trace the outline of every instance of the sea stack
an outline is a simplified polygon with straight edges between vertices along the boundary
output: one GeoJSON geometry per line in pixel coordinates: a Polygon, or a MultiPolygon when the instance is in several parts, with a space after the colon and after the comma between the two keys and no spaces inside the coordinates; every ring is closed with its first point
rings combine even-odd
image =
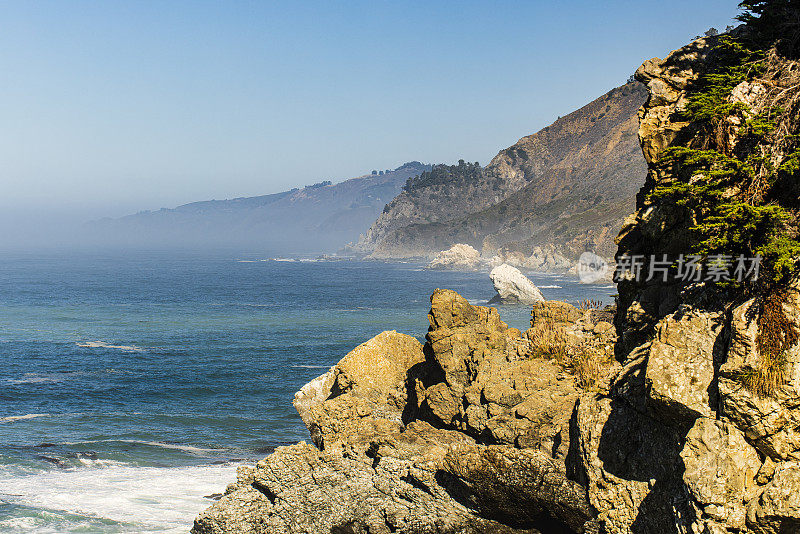
{"type": "Polygon", "coordinates": [[[490,276],[497,294],[491,299],[490,303],[507,302],[511,303],[534,304],[545,301],[541,291],[523,274],[516,268],[504,263],[496,267],[491,271],[490,276]]]}

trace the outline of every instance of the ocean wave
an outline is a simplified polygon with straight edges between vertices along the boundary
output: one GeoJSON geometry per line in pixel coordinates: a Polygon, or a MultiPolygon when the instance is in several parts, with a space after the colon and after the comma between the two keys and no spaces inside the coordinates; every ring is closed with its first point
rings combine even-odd
{"type": "Polygon", "coordinates": [[[61,383],[71,378],[83,375],[83,372],[67,372],[63,373],[52,373],[48,374],[30,373],[25,373],[19,378],[9,378],[4,380],[5,383],[12,385],[37,384],[48,384],[61,383]]]}
{"type": "Polygon", "coordinates": [[[119,461],[107,459],[102,459],[83,457],[78,457],[77,459],[83,467],[86,467],[96,469],[103,469],[113,467],[121,467],[128,466],[129,464],[119,461]]]}
{"type": "Polygon", "coordinates": [[[0,531],[6,532],[25,525],[34,527],[36,532],[65,532],[82,527],[105,525],[110,521],[124,523],[137,531],[184,532],[195,516],[211,504],[206,496],[223,491],[226,485],[233,480],[239,463],[182,467],[138,467],[127,464],[116,463],[18,474],[0,472],[0,485],[3,489],[2,500],[9,505],[27,510],[22,513],[35,513],[35,523],[27,524],[27,518],[11,518],[0,520],[0,531]]]}
{"type": "Polygon", "coordinates": [[[198,455],[204,455],[205,453],[222,452],[230,450],[226,448],[204,448],[188,445],[174,444],[154,441],[125,439],[103,439],[101,440],[85,440],[73,442],[64,442],[59,445],[71,446],[104,443],[123,443],[148,446],[173,450],[178,450],[198,455]]]}
{"type": "Polygon", "coordinates": [[[13,416],[0,417],[0,423],[5,423],[31,419],[50,416],[52,414],[44,413],[37,414],[29,414],[13,416]]]}
{"type": "Polygon", "coordinates": [[[297,365],[293,365],[290,367],[294,368],[315,369],[330,369],[330,366],[320,365],[311,365],[299,364],[297,365]]]}
{"type": "Polygon", "coordinates": [[[555,285],[539,285],[538,288],[541,289],[561,289],[562,287],[563,286],[555,285]]]}
{"type": "Polygon", "coordinates": [[[124,352],[142,352],[143,350],[138,347],[130,345],[115,345],[111,344],[101,341],[88,341],[86,342],[77,342],[76,346],[83,348],[100,348],[115,349],[120,350],[124,352]]]}

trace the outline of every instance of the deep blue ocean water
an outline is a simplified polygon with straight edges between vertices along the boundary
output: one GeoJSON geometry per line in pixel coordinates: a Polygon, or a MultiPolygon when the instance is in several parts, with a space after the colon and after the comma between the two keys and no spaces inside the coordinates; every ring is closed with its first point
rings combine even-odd
{"type": "MultiPolygon", "coordinates": [[[[384,330],[394,329],[424,339],[430,295],[436,287],[455,289],[475,304],[483,304],[494,294],[487,273],[427,271],[414,264],[343,261],[288,261],[250,254],[148,253],[6,253],[0,256],[0,533],[187,532],[195,515],[213,502],[205,496],[220,492],[235,479],[235,466],[261,458],[278,445],[309,438],[290,401],[302,385],[326,371],[351,349],[384,330]]],[[[529,275],[548,298],[577,302],[584,297],[612,301],[613,285],[579,285],[571,276],[529,275]]],[[[511,326],[527,329],[530,310],[523,306],[501,306],[501,316],[511,326]]]]}

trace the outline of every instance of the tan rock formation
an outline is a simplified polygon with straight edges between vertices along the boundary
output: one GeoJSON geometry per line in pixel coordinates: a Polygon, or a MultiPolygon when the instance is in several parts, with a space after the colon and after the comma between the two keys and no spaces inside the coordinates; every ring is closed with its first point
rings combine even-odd
{"type": "MultiPolygon", "coordinates": [[[[326,374],[306,385],[296,396],[295,404],[318,447],[303,443],[281,448],[253,468],[244,468],[222,498],[195,521],[195,534],[337,532],[437,532],[534,533],[553,528],[592,533],[597,528],[584,486],[570,477],[566,461],[570,446],[570,419],[580,391],[575,378],[562,362],[533,356],[530,339],[501,321],[496,309],[473,306],[454,291],[438,290],[431,296],[430,327],[425,348],[412,337],[386,331],[350,352],[326,374]]],[[[554,305],[582,325],[580,331],[590,336],[595,327],[584,314],[564,303],[554,305]]],[[[575,321],[565,320],[558,328],[575,329],[575,321]]]]}

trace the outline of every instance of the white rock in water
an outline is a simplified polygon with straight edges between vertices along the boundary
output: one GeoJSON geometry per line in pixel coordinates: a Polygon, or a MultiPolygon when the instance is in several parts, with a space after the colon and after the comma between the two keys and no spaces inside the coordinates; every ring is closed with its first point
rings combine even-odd
{"type": "Polygon", "coordinates": [[[545,301],[541,291],[524,275],[517,269],[507,264],[503,264],[496,267],[491,271],[490,276],[497,294],[490,302],[517,302],[525,304],[533,304],[545,301]]]}
{"type": "Polygon", "coordinates": [[[465,244],[455,244],[449,249],[438,253],[428,266],[429,269],[457,269],[461,268],[476,269],[481,263],[480,253],[476,249],[469,245],[465,244]]]}

